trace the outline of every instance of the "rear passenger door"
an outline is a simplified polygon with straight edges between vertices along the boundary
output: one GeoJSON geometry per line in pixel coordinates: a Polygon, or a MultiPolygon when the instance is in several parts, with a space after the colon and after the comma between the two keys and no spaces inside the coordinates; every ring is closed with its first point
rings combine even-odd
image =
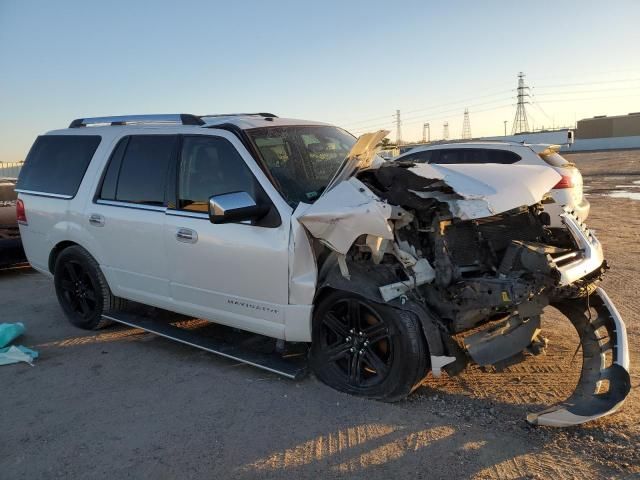
{"type": "Polygon", "coordinates": [[[196,135],[182,137],[177,172],[175,202],[169,205],[165,229],[171,293],[178,311],[247,330],[276,337],[283,337],[285,310],[288,303],[288,279],[289,217],[280,214],[260,183],[268,182],[247,151],[231,134],[225,135],[220,131],[220,136],[196,135]],[[271,205],[270,213],[262,219],[252,222],[212,224],[208,215],[208,200],[210,196],[240,191],[247,192],[259,205],[271,205]]]}
{"type": "Polygon", "coordinates": [[[103,251],[103,268],[115,295],[161,307],[170,308],[169,278],[166,249],[163,240],[163,229],[165,220],[167,180],[170,167],[174,164],[178,135],[131,135],[121,139],[111,155],[95,198],[87,213],[90,229],[103,251]]]}

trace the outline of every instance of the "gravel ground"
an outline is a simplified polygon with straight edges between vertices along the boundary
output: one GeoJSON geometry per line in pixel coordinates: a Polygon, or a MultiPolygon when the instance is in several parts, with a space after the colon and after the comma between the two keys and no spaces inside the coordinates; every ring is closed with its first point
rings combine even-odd
{"type": "Polygon", "coordinates": [[[607,196],[613,191],[640,192],[640,151],[570,155],[583,172],[593,211],[588,223],[596,230],[612,267],[603,284],[627,322],[632,358],[632,393],[620,413],[584,426],[565,429],[535,428],[526,425],[525,414],[568,397],[578,379],[580,353],[574,358],[578,338],[566,320],[549,310],[543,321],[551,344],[545,353],[495,374],[472,368],[456,378],[429,379],[407,400],[393,405],[363,400],[333,391],[310,376],[297,383],[132,329],[115,326],[97,333],[81,331],[68,324],[56,302],[52,282],[26,267],[0,272],[1,321],[26,323],[27,333],[20,342],[41,352],[34,368],[23,364],[0,367],[0,382],[6,389],[0,400],[0,476],[4,478],[343,478],[475,478],[484,479],[551,478],[640,478],[640,411],[639,376],[635,360],[640,352],[640,201],[607,196]]]}

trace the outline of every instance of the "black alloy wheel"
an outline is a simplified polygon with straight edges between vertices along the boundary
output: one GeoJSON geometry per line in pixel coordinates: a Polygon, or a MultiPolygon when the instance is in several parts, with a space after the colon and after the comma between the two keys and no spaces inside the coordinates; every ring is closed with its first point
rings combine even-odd
{"type": "Polygon", "coordinates": [[[334,303],[330,309],[323,314],[321,328],[321,345],[326,362],[333,364],[337,373],[342,375],[344,381],[356,387],[365,387],[382,383],[389,373],[393,351],[389,328],[381,316],[364,301],[358,298],[353,297],[342,299],[334,303]]]}
{"type": "Polygon", "coordinates": [[[84,319],[87,320],[94,316],[97,308],[97,293],[96,286],[93,281],[84,268],[83,265],[76,261],[68,261],[63,266],[60,276],[60,287],[62,291],[62,295],[70,310],[84,319]]]}
{"type": "Polygon", "coordinates": [[[335,290],[322,297],[315,307],[312,330],[312,343],[310,351],[310,366],[320,380],[335,389],[352,394],[387,401],[395,401],[406,397],[422,380],[428,372],[429,361],[428,352],[418,320],[412,313],[372,301],[353,293],[335,290]]]}
{"type": "Polygon", "coordinates": [[[112,323],[102,315],[123,307],[124,300],[113,295],[97,262],[85,249],[77,245],[73,245],[62,250],[56,257],[54,271],[54,282],[56,293],[59,303],[70,322],[80,328],[92,330],[101,328],[112,323]]]}

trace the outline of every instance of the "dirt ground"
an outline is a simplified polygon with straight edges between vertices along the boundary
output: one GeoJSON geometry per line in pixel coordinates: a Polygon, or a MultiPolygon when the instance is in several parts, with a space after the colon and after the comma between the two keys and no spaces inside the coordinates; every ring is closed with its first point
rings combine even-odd
{"type": "Polygon", "coordinates": [[[28,332],[19,342],[41,351],[35,367],[24,364],[0,367],[0,385],[4,386],[0,402],[0,475],[3,479],[26,478],[283,478],[400,478],[555,479],[640,478],[640,401],[638,360],[640,343],[640,200],[607,196],[612,192],[640,192],[640,151],[570,154],[582,171],[592,207],[589,223],[603,243],[610,268],[603,285],[627,323],[632,359],[632,393],[619,413],[581,427],[562,429],[527,426],[525,415],[568,397],[578,378],[581,354],[576,352],[577,336],[568,322],[551,310],[544,317],[545,333],[551,342],[545,355],[533,357],[500,373],[486,373],[475,367],[455,378],[430,379],[407,400],[393,405],[364,400],[335,392],[310,376],[297,383],[129,328],[115,327],[96,333],[77,330],[66,321],[55,299],[52,282],[26,267],[0,272],[0,322],[24,321],[28,332]]]}

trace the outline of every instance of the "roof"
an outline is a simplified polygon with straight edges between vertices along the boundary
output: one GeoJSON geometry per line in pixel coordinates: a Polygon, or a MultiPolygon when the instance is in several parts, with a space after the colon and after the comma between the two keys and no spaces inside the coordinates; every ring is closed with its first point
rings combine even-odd
{"type": "Polygon", "coordinates": [[[264,127],[281,126],[306,125],[330,125],[322,122],[298,119],[274,117],[264,117],[259,115],[243,114],[231,114],[229,115],[201,116],[205,124],[203,127],[210,127],[221,124],[228,123],[235,125],[244,130],[248,129],[264,127]]]}
{"type": "Polygon", "coordinates": [[[610,119],[632,118],[636,117],[634,118],[640,117],[640,112],[631,112],[625,115],[615,115],[611,116],[605,115],[600,115],[588,118],[585,118],[578,121],[579,122],[583,122],[596,121],[606,119],[612,120],[610,119]]]}
{"type": "Polygon", "coordinates": [[[192,129],[208,128],[223,124],[232,124],[243,130],[271,126],[320,125],[329,125],[321,122],[297,119],[281,118],[269,113],[241,113],[237,114],[193,115],[189,114],[157,114],[129,115],[83,118],[73,120],[67,130],[77,131],[86,129],[94,132],[98,129],[104,128],[108,129],[115,126],[134,128],[157,128],[165,129],[169,128],[192,129]]]}
{"type": "Polygon", "coordinates": [[[412,151],[433,150],[439,149],[462,148],[494,148],[508,150],[520,147],[527,147],[531,145],[520,142],[508,141],[471,141],[469,142],[460,142],[440,143],[429,145],[423,145],[417,146],[406,152],[412,151]]]}

